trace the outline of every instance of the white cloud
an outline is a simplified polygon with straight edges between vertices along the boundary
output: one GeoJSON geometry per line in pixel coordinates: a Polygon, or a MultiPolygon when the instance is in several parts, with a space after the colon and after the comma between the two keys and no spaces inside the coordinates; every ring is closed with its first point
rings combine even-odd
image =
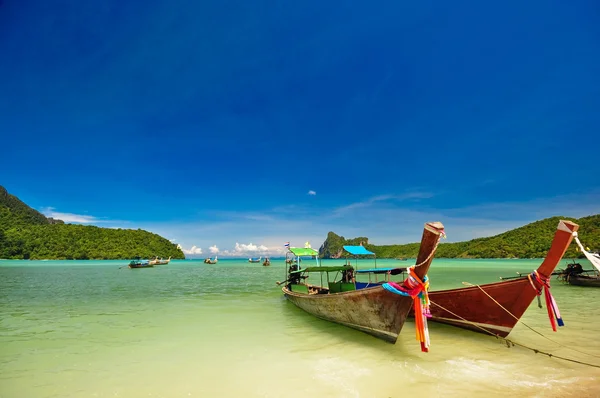
{"type": "Polygon", "coordinates": [[[396,195],[387,194],[375,196],[361,202],[357,202],[339,207],[333,210],[333,216],[341,216],[360,208],[368,208],[386,202],[398,202],[410,200],[415,200],[432,198],[434,195],[428,192],[414,191],[396,195]]]}
{"type": "Polygon", "coordinates": [[[85,215],[81,215],[72,213],[68,213],[56,212],[53,207],[42,208],[42,212],[45,216],[64,221],[66,223],[76,223],[85,224],[98,223],[103,221],[93,216],[85,215]]]}
{"type": "Polygon", "coordinates": [[[202,254],[202,249],[196,246],[195,245],[190,248],[192,249],[187,250],[183,248],[179,245],[179,246],[184,253],[190,255],[198,255],[202,254]]]}
{"type": "Polygon", "coordinates": [[[314,196],[316,195],[316,191],[312,190],[309,190],[308,193],[308,195],[314,196]]]}
{"type": "Polygon", "coordinates": [[[209,252],[212,254],[218,254],[219,252],[219,250],[217,246],[216,245],[212,245],[214,246],[209,247],[209,252]]]}
{"type": "Polygon", "coordinates": [[[252,243],[247,244],[241,244],[236,242],[234,250],[236,252],[244,253],[249,252],[263,252],[268,250],[267,246],[262,245],[258,246],[252,243]]]}
{"type": "Polygon", "coordinates": [[[225,256],[230,256],[237,257],[259,255],[271,255],[275,253],[280,253],[280,251],[270,249],[270,248],[264,245],[257,245],[252,243],[246,244],[241,244],[238,242],[236,242],[235,247],[231,250],[226,250],[221,253],[225,256]]]}

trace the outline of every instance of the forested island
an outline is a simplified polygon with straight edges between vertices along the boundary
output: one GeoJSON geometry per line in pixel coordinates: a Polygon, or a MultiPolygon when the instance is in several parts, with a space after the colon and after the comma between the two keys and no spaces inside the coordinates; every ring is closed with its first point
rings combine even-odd
{"type": "MultiPolygon", "coordinates": [[[[562,219],[573,221],[580,225],[579,234],[582,243],[594,250],[600,250],[600,214],[577,219],[568,217],[553,217],[537,221],[519,228],[511,230],[495,236],[454,243],[440,243],[436,254],[437,258],[541,258],[545,256],[550,247],[558,222],[562,219]]],[[[325,241],[319,250],[321,258],[338,258],[346,255],[341,246],[346,245],[358,245],[362,244],[369,250],[374,252],[378,258],[416,258],[421,243],[415,243],[392,245],[376,245],[369,243],[368,237],[362,237],[347,239],[332,232],[329,232],[325,241]]],[[[572,244],[565,255],[565,258],[583,257],[576,249],[576,245],[572,244]]]]}
{"type": "Polygon", "coordinates": [[[4,187],[0,186],[0,258],[7,259],[129,259],[138,256],[145,258],[156,256],[166,258],[170,256],[174,259],[185,259],[184,253],[168,240],[156,234],[144,230],[118,229],[105,228],[72,224],[66,224],[62,221],[49,218],[28,206],[15,196],[8,193],[4,187]]]}

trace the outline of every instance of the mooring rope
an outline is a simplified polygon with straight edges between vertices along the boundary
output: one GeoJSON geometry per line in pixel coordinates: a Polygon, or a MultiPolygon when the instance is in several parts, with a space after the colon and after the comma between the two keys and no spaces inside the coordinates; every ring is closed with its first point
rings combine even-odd
{"type": "Polygon", "coordinates": [[[480,329],[484,332],[489,334],[499,339],[503,339],[509,348],[510,344],[519,346],[530,350],[537,354],[538,353],[551,357],[592,367],[600,368],[600,365],[593,364],[572,359],[556,355],[539,350],[511,340],[495,334],[477,324],[462,317],[456,314],[433,301],[430,301],[430,303],[437,306],[443,310],[464,321],[480,329]]]}
{"type": "Polygon", "coordinates": [[[507,309],[503,306],[489,294],[479,285],[474,285],[468,282],[463,282],[463,284],[477,287],[496,304],[511,316],[518,322],[522,324],[535,333],[550,341],[551,342],[560,346],[577,352],[583,354],[597,358],[600,358],[600,356],[593,354],[587,353],[563,344],[548,337],[527,324],[513,314],[507,309]]]}
{"type": "Polygon", "coordinates": [[[419,267],[425,264],[433,257],[436,252],[442,238],[446,238],[446,235],[443,229],[442,230],[438,230],[440,233],[437,240],[436,244],[434,248],[425,260],[418,264],[415,264],[414,267],[419,267]]]}

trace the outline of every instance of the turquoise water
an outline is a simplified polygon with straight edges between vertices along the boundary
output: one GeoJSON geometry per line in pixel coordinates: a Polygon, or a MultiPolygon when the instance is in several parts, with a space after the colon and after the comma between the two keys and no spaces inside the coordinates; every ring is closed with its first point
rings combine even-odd
{"type": "MultiPolygon", "coordinates": [[[[429,323],[432,345],[429,353],[421,353],[414,336],[414,324],[408,321],[394,346],[357,331],[314,318],[287,302],[274,282],[284,278],[284,260],[275,260],[270,268],[240,260],[221,260],[214,266],[197,261],[176,261],[151,269],[120,269],[124,261],[0,261],[0,398],[13,397],[297,397],[316,396],[339,397],[397,397],[418,393],[422,396],[505,396],[600,396],[600,369],[547,357],[518,347],[508,348],[495,338],[439,324],[429,323]]],[[[554,280],[552,290],[567,325],[553,334],[545,311],[532,304],[522,320],[557,342],[550,342],[519,324],[510,335],[513,340],[558,355],[600,365],[600,309],[600,289],[566,286],[554,280]],[[560,346],[565,344],[587,354],[560,346]]],[[[429,273],[433,289],[460,287],[462,282],[487,283],[536,268],[540,260],[435,260],[429,273]]],[[[382,260],[378,266],[411,264],[382,260]]],[[[341,260],[328,260],[323,265],[338,265],[341,260]]]]}

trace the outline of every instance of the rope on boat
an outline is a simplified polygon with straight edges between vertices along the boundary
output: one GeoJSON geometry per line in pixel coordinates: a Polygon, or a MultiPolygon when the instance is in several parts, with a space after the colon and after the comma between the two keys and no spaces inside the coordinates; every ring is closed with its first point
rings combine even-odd
{"type": "MultiPolygon", "coordinates": [[[[570,349],[579,353],[591,356],[596,358],[600,358],[600,356],[588,353],[571,347],[563,344],[548,337],[527,324],[513,314],[507,309],[503,306],[489,294],[479,285],[474,285],[467,282],[463,282],[463,284],[477,287],[487,296],[495,303],[518,322],[522,324],[535,333],[546,339],[551,342],[560,346],[564,348],[570,349]]],[[[492,333],[492,335],[497,336],[492,333]]]]}
{"type": "MultiPolygon", "coordinates": [[[[564,357],[545,352],[535,348],[530,347],[520,343],[515,342],[511,340],[495,334],[477,324],[462,317],[456,314],[433,301],[430,302],[443,310],[464,321],[480,329],[484,332],[492,336],[496,337],[496,339],[502,339],[506,344],[508,348],[515,345],[532,351],[537,354],[542,354],[547,356],[551,358],[555,358],[596,368],[600,368],[600,365],[593,364],[564,357]]],[[[563,346],[566,348],[570,348],[575,351],[585,353],[572,348],[567,346],[563,346]]],[[[563,345],[555,341],[558,345],[562,346],[563,345]]],[[[592,354],[587,354],[595,357],[597,357],[592,354]]],[[[532,329],[536,333],[540,334],[540,333],[532,329]]],[[[549,339],[549,340],[554,342],[553,340],[549,339]]]]}
{"type": "Polygon", "coordinates": [[[438,235],[438,239],[434,248],[425,260],[418,264],[414,265],[414,267],[419,267],[425,264],[433,257],[437,250],[437,249],[442,237],[446,239],[446,235],[444,231],[445,230],[439,230],[440,234],[438,235]]]}

